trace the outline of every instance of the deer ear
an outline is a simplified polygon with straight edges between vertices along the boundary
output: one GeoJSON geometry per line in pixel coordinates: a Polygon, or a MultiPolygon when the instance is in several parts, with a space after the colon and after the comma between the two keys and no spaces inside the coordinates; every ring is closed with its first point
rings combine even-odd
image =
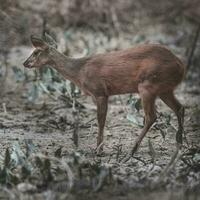
{"type": "Polygon", "coordinates": [[[39,49],[44,50],[48,49],[48,47],[49,47],[47,43],[46,43],[41,39],[33,35],[31,35],[31,41],[34,47],[39,49]]]}
{"type": "Polygon", "coordinates": [[[55,40],[47,33],[45,32],[43,37],[45,42],[49,45],[55,48],[57,48],[57,44],[55,40]]]}

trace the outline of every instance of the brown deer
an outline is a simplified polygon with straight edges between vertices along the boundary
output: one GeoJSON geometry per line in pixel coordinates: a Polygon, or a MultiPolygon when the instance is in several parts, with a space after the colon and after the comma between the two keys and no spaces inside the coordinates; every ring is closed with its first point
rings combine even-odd
{"type": "Polygon", "coordinates": [[[97,147],[103,143],[103,131],[105,123],[109,96],[130,93],[139,93],[142,103],[145,115],[144,126],[140,135],[137,139],[133,148],[132,154],[137,150],[142,140],[156,119],[155,99],[158,97],[169,107],[174,111],[178,119],[178,130],[176,134],[176,140],[178,144],[182,144],[182,139],[184,115],[184,108],[174,95],[174,91],[176,87],[183,79],[185,72],[185,66],[172,52],[163,46],[152,44],[141,45],[134,48],[102,54],[93,55],[88,57],[78,58],[79,59],[70,58],[59,52],[55,48],[48,44],[43,40],[35,36],[31,36],[31,41],[35,49],[30,57],[24,62],[24,66],[28,68],[38,68],[48,65],[57,70],[64,78],[69,80],[76,84],[86,95],[90,95],[96,103],[97,107],[98,132],[97,141],[97,147]]]}

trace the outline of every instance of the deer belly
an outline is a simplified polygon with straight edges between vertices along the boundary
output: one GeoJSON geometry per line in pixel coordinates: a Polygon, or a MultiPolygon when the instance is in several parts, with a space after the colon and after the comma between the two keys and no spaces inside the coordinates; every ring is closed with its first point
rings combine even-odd
{"type": "Polygon", "coordinates": [[[138,83],[131,80],[132,81],[114,81],[107,85],[107,90],[110,96],[111,95],[124,94],[129,93],[133,93],[138,92],[138,83]]]}

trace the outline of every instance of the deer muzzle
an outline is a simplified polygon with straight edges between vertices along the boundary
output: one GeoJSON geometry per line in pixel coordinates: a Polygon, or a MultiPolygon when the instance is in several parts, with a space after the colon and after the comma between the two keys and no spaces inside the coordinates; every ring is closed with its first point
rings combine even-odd
{"type": "Polygon", "coordinates": [[[32,68],[32,67],[31,63],[27,60],[23,63],[24,67],[28,68],[32,68]]]}

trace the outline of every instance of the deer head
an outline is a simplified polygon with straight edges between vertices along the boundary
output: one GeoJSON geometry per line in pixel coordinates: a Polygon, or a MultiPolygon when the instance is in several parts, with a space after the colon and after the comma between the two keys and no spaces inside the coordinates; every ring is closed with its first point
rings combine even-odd
{"type": "Polygon", "coordinates": [[[45,35],[45,40],[48,42],[46,42],[42,39],[32,35],[31,37],[31,41],[35,49],[30,56],[23,64],[26,68],[37,68],[42,67],[46,65],[51,65],[51,57],[50,52],[49,54],[51,48],[55,48],[57,46],[55,42],[49,35],[45,35]]]}

